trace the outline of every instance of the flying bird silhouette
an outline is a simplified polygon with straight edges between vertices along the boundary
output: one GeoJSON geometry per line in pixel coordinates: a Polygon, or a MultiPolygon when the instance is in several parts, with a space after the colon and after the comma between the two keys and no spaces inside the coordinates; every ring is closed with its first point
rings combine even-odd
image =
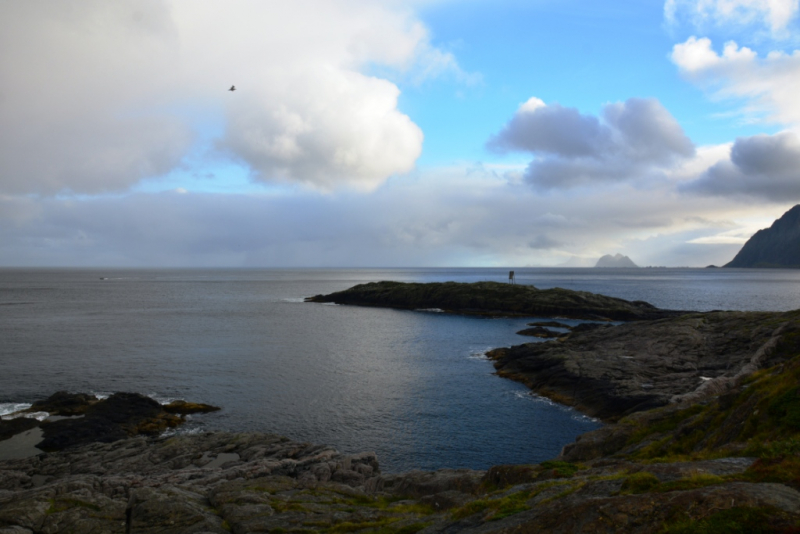
{"type": "Polygon", "coordinates": [[[233,84],[229,90],[230,91],[235,91],[236,89],[234,85],[233,84]]]}

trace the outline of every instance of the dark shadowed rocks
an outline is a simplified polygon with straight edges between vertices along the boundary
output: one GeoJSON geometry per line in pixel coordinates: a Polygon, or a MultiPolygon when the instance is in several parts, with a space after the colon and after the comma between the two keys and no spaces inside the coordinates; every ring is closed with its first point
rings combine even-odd
{"type": "Polygon", "coordinates": [[[564,328],[562,329],[570,330],[574,327],[560,322],[554,321],[538,321],[529,323],[528,322],[528,326],[537,327],[564,328]]]}
{"type": "Polygon", "coordinates": [[[447,312],[491,316],[528,316],[561,317],[591,320],[612,320],[627,321],[653,319],[674,316],[681,312],[659,309],[643,301],[632,302],[621,299],[585,292],[556,288],[541,290],[529,285],[521,285],[491,282],[459,283],[455,282],[433,283],[407,283],[384,281],[358,285],[344,291],[307,298],[306,302],[322,302],[407,309],[440,309],[447,312]]]}
{"type": "Polygon", "coordinates": [[[517,332],[518,335],[532,336],[533,337],[548,339],[556,338],[563,335],[567,335],[565,333],[557,332],[541,326],[537,326],[535,327],[527,328],[517,332]]]}
{"type": "Polygon", "coordinates": [[[108,443],[138,435],[154,436],[181,424],[185,414],[204,413],[220,409],[213,406],[176,400],[165,407],[151,398],[135,393],[116,393],[101,401],[92,395],[67,393],[62,391],[35,403],[24,412],[45,412],[65,418],[53,421],[47,420],[40,422],[31,418],[22,417],[0,421],[0,439],[6,439],[25,430],[38,426],[43,430],[44,440],[36,446],[42,451],[55,451],[97,442],[108,443]]]}
{"type": "Polygon", "coordinates": [[[221,410],[221,408],[215,406],[199,403],[194,403],[181,400],[176,400],[162,406],[163,410],[168,413],[186,415],[201,413],[209,413],[221,410]]]}
{"type": "Polygon", "coordinates": [[[0,441],[11,438],[13,436],[35,427],[39,426],[39,422],[35,419],[23,417],[17,417],[17,418],[6,420],[0,420],[0,441]]]}
{"type": "Polygon", "coordinates": [[[52,415],[59,416],[72,416],[83,415],[88,409],[92,405],[98,402],[98,398],[93,395],[81,393],[71,393],[64,391],[60,391],[55,393],[46,399],[34,402],[31,407],[26,411],[33,412],[48,412],[52,415]]]}
{"type": "Polygon", "coordinates": [[[54,451],[95,442],[108,443],[140,434],[156,435],[168,428],[178,426],[182,421],[178,416],[166,413],[158,402],[148,397],[134,393],[115,393],[106,399],[92,404],[84,411],[83,417],[41,423],[45,439],[37,447],[46,451],[54,451]]]}

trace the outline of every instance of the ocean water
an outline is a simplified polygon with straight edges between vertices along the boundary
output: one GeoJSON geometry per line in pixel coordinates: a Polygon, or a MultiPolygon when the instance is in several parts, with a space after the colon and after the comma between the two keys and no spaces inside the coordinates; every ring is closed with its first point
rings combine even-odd
{"type": "MultiPolygon", "coordinates": [[[[179,398],[222,406],[221,412],[193,417],[179,432],[215,430],[275,432],[297,440],[333,445],[343,452],[377,451],[384,472],[447,467],[486,468],[494,464],[539,462],[551,458],[579,434],[599,427],[599,422],[530,394],[523,385],[497,377],[484,354],[487,349],[532,341],[515,333],[533,319],[486,319],[437,313],[303,303],[304,297],[341,290],[367,281],[507,281],[508,269],[202,270],[0,270],[0,413],[60,390],[106,395],[118,391],[136,391],[165,402],[179,398]]],[[[518,283],[583,290],[653,303],[660,307],[693,310],[729,309],[786,310],[800,307],[800,272],[781,270],[641,269],[629,270],[575,269],[515,269],[518,283]]]]}

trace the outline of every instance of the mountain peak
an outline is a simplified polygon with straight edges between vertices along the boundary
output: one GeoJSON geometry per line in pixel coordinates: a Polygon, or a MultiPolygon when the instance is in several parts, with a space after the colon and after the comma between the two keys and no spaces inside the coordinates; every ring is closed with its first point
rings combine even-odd
{"type": "Polygon", "coordinates": [[[732,261],[723,267],[756,268],[800,268],[800,203],[787,211],[768,228],[760,230],[749,239],[732,261]]]}

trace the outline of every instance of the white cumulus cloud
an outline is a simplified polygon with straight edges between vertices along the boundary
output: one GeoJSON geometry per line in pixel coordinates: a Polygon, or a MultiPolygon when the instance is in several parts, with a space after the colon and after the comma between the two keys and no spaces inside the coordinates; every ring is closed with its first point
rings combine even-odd
{"type": "Polygon", "coordinates": [[[744,26],[756,24],[766,27],[774,35],[781,35],[796,16],[798,11],[798,0],[666,0],[664,7],[665,19],[673,24],[682,18],[687,18],[694,24],[698,26],[715,25],[729,25],[744,26]]]}
{"type": "Polygon", "coordinates": [[[297,182],[326,191],[343,185],[369,190],[393,174],[408,172],[421,152],[422,131],[397,107],[398,87],[390,81],[370,74],[375,66],[413,79],[446,75],[469,81],[453,56],[432,46],[427,30],[405,4],[355,0],[297,0],[292,2],[234,0],[222,3],[209,0],[74,0],[28,0],[0,4],[0,192],[19,194],[93,193],[124,190],[142,179],[170,172],[202,141],[250,167],[255,179],[297,182]]]}
{"type": "Polygon", "coordinates": [[[800,125],[800,100],[795,89],[800,86],[800,50],[789,53],[778,51],[771,52],[765,57],[760,57],[747,47],[740,47],[734,42],[726,43],[720,55],[714,50],[710,39],[691,37],[687,41],[674,46],[671,57],[673,61],[687,78],[701,86],[710,90],[715,97],[741,99],[745,100],[744,113],[754,117],[762,117],[772,122],[788,125],[800,125]]]}

